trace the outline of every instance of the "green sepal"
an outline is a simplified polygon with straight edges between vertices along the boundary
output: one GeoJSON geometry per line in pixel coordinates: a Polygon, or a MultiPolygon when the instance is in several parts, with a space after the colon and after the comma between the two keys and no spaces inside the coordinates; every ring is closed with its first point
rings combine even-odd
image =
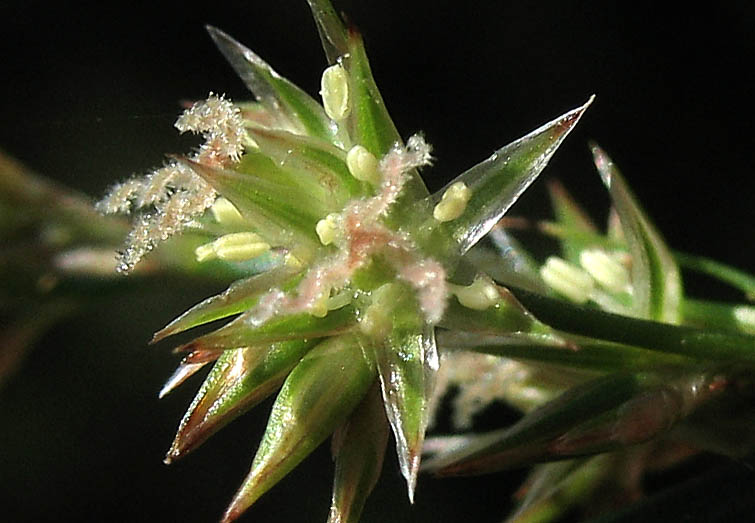
{"type": "Polygon", "coordinates": [[[368,194],[371,190],[367,182],[360,182],[350,173],[346,164],[346,155],[343,150],[329,144],[305,136],[297,135],[284,131],[267,129],[259,127],[249,127],[248,132],[257,144],[262,152],[275,161],[283,171],[291,171],[296,182],[310,194],[327,205],[330,212],[340,211],[349,199],[368,194]]]}
{"type": "MultiPolygon", "coordinates": [[[[373,78],[361,35],[355,29],[351,29],[348,34],[349,59],[343,61],[349,75],[349,85],[351,110],[347,120],[349,133],[355,143],[363,146],[378,158],[382,157],[394,147],[401,147],[403,142],[386,108],[377,86],[373,78]]],[[[395,229],[399,223],[408,220],[417,201],[426,197],[429,193],[417,169],[412,169],[405,174],[406,178],[397,202],[393,203],[384,221],[395,229]]]]}
{"type": "Polygon", "coordinates": [[[325,113],[321,105],[293,83],[282,77],[257,55],[222,31],[212,26],[205,27],[215,43],[237,73],[270,115],[279,120],[278,124],[282,128],[303,134],[317,137],[333,144],[342,144],[336,128],[325,113]]]}
{"type": "Polygon", "coordinates": [[[401,137],[388,113],[381,95],[374,80],[366,54],[362,37],[355,29],[350,29],[347,40],[349,52],[348,58],[343,61],[349,76],[349,99],[351,107],[348,119],[349,130],[354,143],[361,145],[378,158],[382,157],[397,143],[402,143],[401,137]]]}
{"type": "MultiPolygon", "coordinates": [[[[178,158],[233,204],[245,218],[254,224],[255,231],[271,245],[287,247],[299,258],[308,259],[321,245],[315,233],[315,226],[325,210],[312,205],[304,206],[302,202],[308,201],[306,196],[282,184],[270,181],[253,174],[231,170],[211,168],[190,160],[178,158]]],[[[244,164],[237,167],[244,168],[244,164]]]]}
{"type": "Polygon", "coordinates": [[[422,448],[429,417],[429,405],[435,385],[435,377],[439,366],[439,362],[433,327],[426,326],[412,290],[405,285],[394,283],[383,286],[372,294],[376,305],[390,307],[392,318],[389,331],[384,339],[375,341],[376,360],[386,414],[393,431],[401,471],[407,483],[409,500],[413,501],[422,448]]]}
{"type": "Polygon", "coordinates": [[[390,429],[383,407],[379,386],[376,382],[345,424],[338,428],[334,434],[332,447],[335,461],[335,470],[333,491],[328,523],[358,523],[364,505],[380,476],[390,429]]]}
{"type": "Polygon", "coordinates": [[[266,292],[273,288],[283,286],[285,281],[290,279],[293,274],[292,270],[284,266],[252,277],[234,282],[227,290],[220,294],[208,298],[194,306],[172,321],[165,327],[154,334],[151,344],[157,342],[167,337],[206,323],[244,312],[256,304],[261,294],[266,292]]]}
{"type": "Polygon", "coordinates": [[[632,258],[632,278],[634,311],[638,317],[671,323],[679,323],[681,318],[680,305],[682,298],[682,287],[678,266],[660,234],[649,220],[611,159],[595,144],[591,144],[594,161],[603,182],[608,190],[620,221],[622,231],[632,258]]]}
{"type": "MultiPolygon", "coordinates": [[[[389,114],[372,74],[361,34],[353,27],[346,28],[328,0],[308,0],[311,9],[316,22],[323,46],[330,65],[340,63],[347,71],[349,78],[349,96],[350,112],[344,123],[352,142],[363,146],[379,159],[396,146],[401,146],[403,141],[389,114]]],[[[406,173],[408,177],[398,201],[393,204],[385,221],[395,228],[408,217],[413,203],[429,194],[424,182],[416,169],[406,173]]]]}
{"type": "Polygon", "coordinates": [[[296,466],[331,434],[349,415],[360,402],[375,379],[374,364],[355,336],[345,335],[327,340],[308,352],[288,376],[275,401],[265,432],[249,473],[224,515],[223,521],[232,521],[296,466]]]}
{"type": "Polygon", "coordinates": [[[356,323],[356,313],[353,306],[349,305],[330,311],[323,317],[316,317],[308,313],[285,314],[273,317],[259,324],[255,320],[256,311],[254,309],[240,316],[226,325],[212,332],[198,338],[178,348],[177,351],[215,350],[222,350],[302,338],[317,338],[339,334],[350,330],[356,323]]]}
{"type": "Polygon", "coordinates": [[[347,33],[345,26],[333,7],[329,0],[308,0],[321,40],[322,46],[325,52],[328,62],[332,65],[338,62],[339,59],[348,54],[347,33]]]}
{"type": "Polygon", "coordinates": [[[503,215],[543,170],[552,156],[592,102],[592,96],[584,105],[566,113],[495,152],[492,156],[461,174],[439,191],[428,197],[433,206],[438,203],[451,185],[462,182],[470,189],[471,195],[462,214],[457,218],[446,222],[428,221],[426,226],[436,229],[438,233],[427,236],[428,249],[440,240],[434,237],[438,234],[452,238],[454,252],[447,253],[446,257],[463,255],[494,227],[503,215]]]}
{"type": "Polygon", "coordinates": [[[303,340],[274,343],[268,346],[252,347],[230,350],[223,352],[208,375],[182,419],[170,449],[165,459],[167,463],[184,456],[199,446],[216,432],[274,392],[281,384],[289,373],[315,342],[303,340]]]}
{"type": "Polygon", "coordinates": [[[528,464],[548,458],[550,445],[554,439],[582,423],[619,406],[641,391],[646,380],[641,374],[615,373],[599,377],[570,389],[555,399],[528,414],[518,422],[509,428],[482,435],[470,437],[463,444],[436,456],[426,464],[426,468],[440,475],[463,475],[487,473],[528,464]]]}
{"type": "MultiPolygon", "coordinates": [[[[597,234],[598,230],[580,206],[574,200],[560,182],[550,181],[547,186],[557,225],[573,233],[579,233],[587,235],[597,234]]],[[[560,238],[562,257],[573,264],[579,265],[580,252],[591,245],[581,240],[580,234],[569,234],[560,238]]]]}

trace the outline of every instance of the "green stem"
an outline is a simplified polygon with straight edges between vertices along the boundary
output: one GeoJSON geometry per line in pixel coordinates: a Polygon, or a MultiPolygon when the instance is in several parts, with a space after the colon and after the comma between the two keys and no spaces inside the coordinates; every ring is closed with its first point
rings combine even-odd
{"type": "Polygon", "coordinates": [[[691,327],[672,325],[622,316],[575,305],[512,287],[512,291],[524,306],[540,320],[554,328],[571,333],[640,347],[652,350],[683,355],[699,359],[723,361],[740,360],[755,362],[755,337],[731,332],[698,329],[691,327]]]}

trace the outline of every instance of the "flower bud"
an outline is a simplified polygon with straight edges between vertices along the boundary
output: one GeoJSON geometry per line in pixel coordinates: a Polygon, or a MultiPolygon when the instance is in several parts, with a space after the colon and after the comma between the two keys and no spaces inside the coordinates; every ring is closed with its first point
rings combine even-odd
{"type": "Polygon", "coordinates": [[[577,303],[583,303],[587,302],[594,287],[594,281],[588,273],[560,258],[552,256],[547,259],[546,262],[540,270],[540,274],[546,284],[558,293],[577,303]]]}

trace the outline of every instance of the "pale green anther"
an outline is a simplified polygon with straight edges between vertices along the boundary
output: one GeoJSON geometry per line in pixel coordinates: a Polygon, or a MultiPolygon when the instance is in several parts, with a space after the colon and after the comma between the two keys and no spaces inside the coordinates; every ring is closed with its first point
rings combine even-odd
{"type": "Polygon", "coordinates": [[[360,330],[365,334],[373,338],[380,339],[384,338],[391,331],[393,320],[393,312],[392,303],[388,303],[384,298],[390,291],[393,284],[386,284],[372,292],[373,303],[365,310],[359,321],[360,330]]]}
{"type": "Polygon", "coordinates": [[[433,217],[440,222],[445,222],[453,220],[459,217],[464,213],[467,203],[471,197],[471,191],[464,182],[456,182],[445,191],[440,202],[435,207],[433,211],[433,217]]]}
{"type": "Polygon", "coordinates": [[[551,256],[547,259],[545,264],[540,268],[540,274],[545,283],[555,291],[576,303],[586,303],[589,299],[594,287],[594,281],[588,273],[560,258],[551,256]]]}
{"type": "Polygon", "coordinates": [[[630,275],[628,270],[616,259],[601,249],[585,249],[580,253],[579,260],[580,264],[594,280],[609,291],[618,292],[626,291],[630,283],[630,275]]]}
{"type": "Polygon", "coordinates": [[[325,69],[321,81],[321,89],[320,93],[323,100],[323,106],[327,116],[333,120],[338,121],[345,119],[348,115],[350,110],[349,97],[348,76],[344,68],[339,64],[335,64],[325,69]]]}
{"type": "Polygon", "coordinates": [[[216,258],[216,255],[214,247],[212,243],[208,243],[200,246],[195,249],[195,254],[197,262],[202,262],[216,258]]]}
{"type": "Polygon", "coordinates": [[[228,226],[243,226],[246,222],[234,205],[228,200],[226,198],[220,197],[214,203],[211,208],[211,211],[217,223],[228,226]]]}
{"type": "Polygon", "coordinates": [[[210,243],[199,246],[195,250],[196,259],[200,262],[216,258],[228,261],[245,261],[256,257],[270,250],[271,246],[262,240],[257,234],[249,232],[234,233],[223,236],[210,243]]]}
{"type": "Polygon", "coordinates": [[[326,218],[319,220],[315,227],[316,233],[323,245],[329,245],[335,240],[338,234],[339,226],[337,214],[329,214],[326,218]]]}
{"type": "Polygon", "coordinates": [[[328,294],[324,293],[320,295],[312,305],[309,310],[311,315],[320,318],[324,318],[327,314],[329,309],[328,304],[328,294]]]}
{"type": "Polygon", "coordinates": [[[349,150],[346,160],[349,171],[355,179],[368,182],[375,185],[379,182],[378,162],[375,156],[371,153],[362,145],[356,145],[349,150]]]}
{"type": "Polygon", "coordinates": [[[740,328],[744,331],[755,335],[755,307],[744,305],[734,307],[733,314],[734,318],[740,328]]]}
{"type": "Polygon", "coordinates": [[[225,261],[245,261],[256,257],[270,250],[270,245],[263,242],[240,245],[233,245],[216,248],[217,257],[225,261]]]}
{"type": "Polygon", "coordinates": [[[298,271],[304,267],[303,263],[297,257],[290,253],[287,253],[284,258],[284,266],[292,270],[298,271]]]}
{"type": "Polygon", "coordinates": [[[477,310],[484,310],[494,305],[501,299],[495,285],[482,278],[478,278],[470,286],[451,286],[451,290],[456,296],[461,305],[470,309],[477,310]]]}
{"type": "Polygon", "coordinates": [[[336,310],[341,308],[352,302],[352,298],[349,292],[341,292],[328,298],[327,302],[327,306],[328,310],[336,310]]]}

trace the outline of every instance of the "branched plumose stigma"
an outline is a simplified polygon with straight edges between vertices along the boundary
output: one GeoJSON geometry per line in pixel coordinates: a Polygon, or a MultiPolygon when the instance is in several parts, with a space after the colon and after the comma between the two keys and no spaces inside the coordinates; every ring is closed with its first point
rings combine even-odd
{"type": "Polygon", "coordinates": [[[538,223],[502,217],[540,173],[593,99],[495,152],[430,195],[418,172],[432,163],[431,147],[420,133],[403,140],[390,119],[372,76],[360,34],[344,25],[328,0],[309,0],[329,63],[322,76],[319,101],[279,75],[257,55],[215,27],[207,30],[257,101],[237,104],[214,94],[183,112],[175,127],[203,135],[204,142],[192,155],[171,157],[163,168],[114,186],[97,207],[104,213],[134,213],[134,225],[119,259],[119,270],[127,273],[171,236],[188,231],[202,240],[193,246],[196,264],[223,263],[242,276],[223,293],[200,302],[154,335],[155,341],[222,318],[230,322],[177,348],[185,356],[161,392],[162,397],[210,362],[213,366],[180,424],[165,462],[183,457],[232,420],[277,391],[269,421],[249,473],[227,509],[223,521],[234,520],[332,434],[335,472],[329,522],[356,521],[379,476],[390,432],[412,501],[423,452],[432,454],[425,467],[440,474],[473,474],[538,463],[528,481],[514,520],[531,521],[584,503],[631,464],[642,472],[654,456],[681,456],[680,448],[711,448],[736,455],[750,449],[751,442],[731,442],[707,430],[710,406],[752,386],[754,309],[745,304],[729,307],[684,297],[678,256],[669,250],[602,149],[592,146],[595,162],[614,203],[611,223],[606,235],[593,225],[559,185],[550,186],[557,221],[538,223]],[[469,427],[475,410],[491,400],[503,400],[523,412],[521,422],[496,432],[424,439],[433,411],[449,384],[457,385],[456,424],[469,427]],[[516,226],[535,229],[560,239],[564,252],[539,264],[510,234],[516,226]],[[730,324],[705,323],[713,308],[732,317],[730,324]]]}

